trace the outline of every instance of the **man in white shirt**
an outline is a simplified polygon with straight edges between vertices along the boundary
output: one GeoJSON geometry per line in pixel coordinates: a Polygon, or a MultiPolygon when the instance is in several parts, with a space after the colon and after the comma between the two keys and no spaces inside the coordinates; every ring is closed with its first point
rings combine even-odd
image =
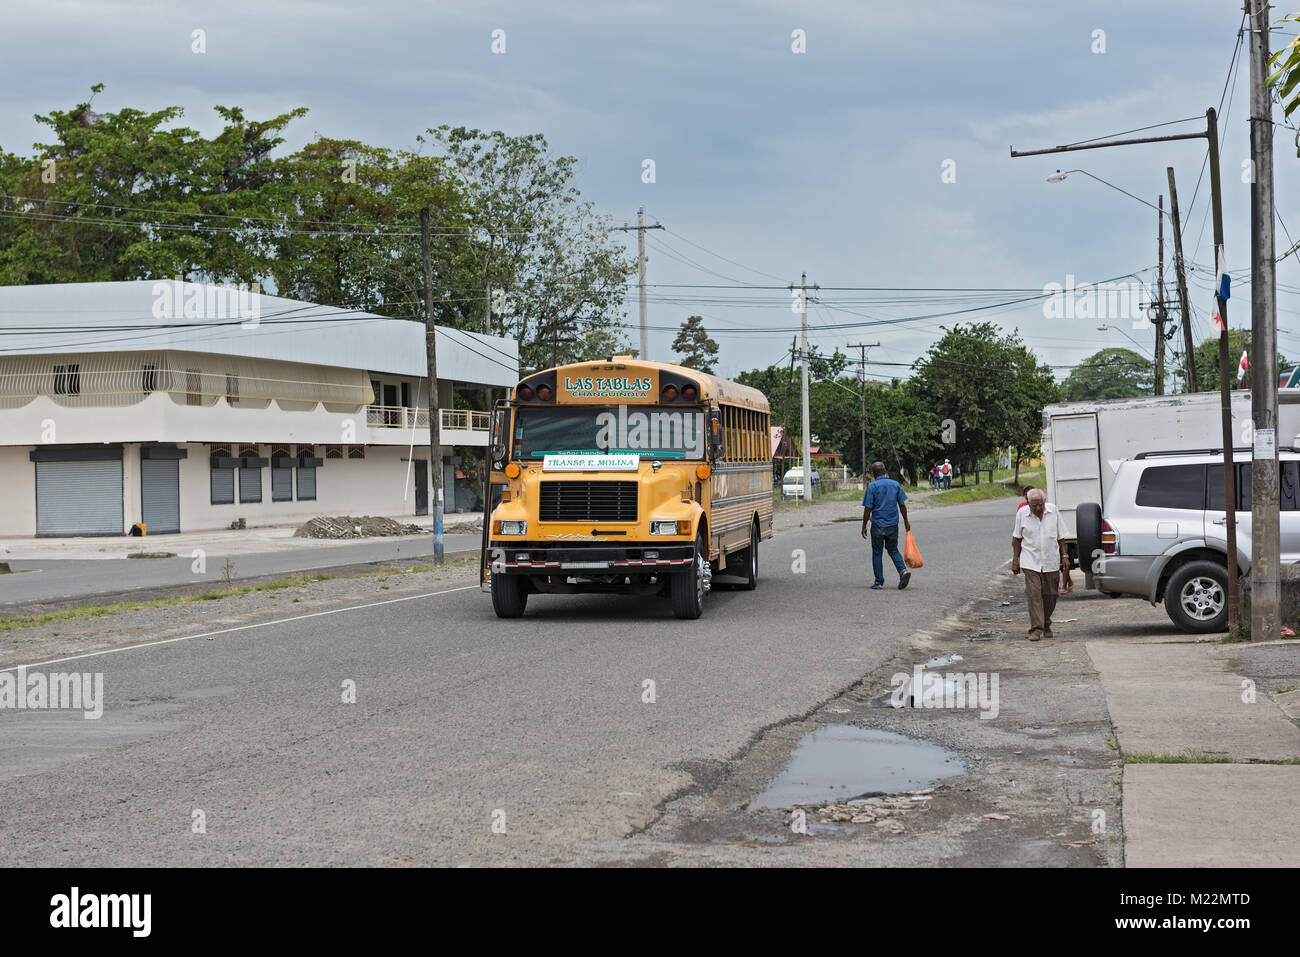
{"type": "Polygon", "coordinates": [[[1066,544],[1061,535],[1059,512],[1054,505],[1046,503],[1044,490],[1035,488],[1028,493],[1027,504],[1018,510],[1012,536],[1012,574],[1024,574],[1026,596],[1030,618],[1029,640],[1036,641],[1043,637],[1052,638],[1051,617],[1057,602],[1060,578],[1063,572],[1068,575],[1069,562],[1066,544]]]}

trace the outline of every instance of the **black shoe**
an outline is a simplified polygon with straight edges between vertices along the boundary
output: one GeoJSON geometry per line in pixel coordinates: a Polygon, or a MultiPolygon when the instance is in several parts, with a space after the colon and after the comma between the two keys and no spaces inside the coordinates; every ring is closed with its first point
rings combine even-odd
{"type": "Polygon", "coordinates": [[[908,585],[911,575],[911,571],[906,571],[901,574],[898,586],[899,590],[905,589],[908,585]]]}

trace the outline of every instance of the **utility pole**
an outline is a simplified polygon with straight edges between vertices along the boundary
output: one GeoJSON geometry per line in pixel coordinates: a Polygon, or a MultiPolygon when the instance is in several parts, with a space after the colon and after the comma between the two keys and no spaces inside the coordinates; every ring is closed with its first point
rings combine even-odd
{"type": "Polygon", "coordinates": [[[660,223],[646,226],[644,220],[644,205],[638,208],[637,227],[626,225],[614,228],[619,231],[636,231],[638,235],[638,258],[639,278],[638,283],[640,311],[640,349],[639,358],[648,359],[647,297],[646,292],[646,275],[645,230],[650,229],[665,229],[660,223]]]}
{"type": "Polygon", "coordinates": [[[1207,112],[1207,135],[1209,148],[1210,181],[1216,273],[1216,301],[1222,322],[1219,341],[1220,389],[1222,428],[1225,510],[1225,531],[1228,579],[1228,626],[1230,634],[1235,635],[1239,622],[1239,592],[1236,538],[1236,490],[1234,456],[1234,438],[1231,425],[1231,380],[1229,348],[1227,301],[1218,294],[1217,265],[1222,255],[1224,240],[1219,150],[1216,111],[1211,107],[1207,112]]]}
{"type": "MultiPolygon", "coordinates": [[[[801,333],[801,414],[803,475],[802,482],[805,497],[810,502],[812,498],[812,479],[811,462],[808,363],[807,282],[805,273],[801,274],[800,293],[801,333]]],[[[793,291],[794,285],[790,284],[788,288],[793,291]]],[[[814,283],[815,290],[820,288],[814,283]]]]}
{"type": "Polygon", "coordinates": [[[866,352],[867,348],[879,347],[881,342],[867,344],[861,343],[848,345],[847,348],[856,348],[860,349],[859,380],[861,396],[861,466],[864,483],[867,472],[866,463],[866,452],[865,433],[866,419],[865,398],[866,394],[865,387],[865,378],[866,352]]]}
{"type": "Polygon", "coordinates": [[[792,344],[790,352],[790,365],[788,374],[787,387],[785,402],[785,409],[783,417],[783,438],[788,437],[789,409],[793,378],[793,370],[797,347],[797,337],[792,337],[792,344]]]}
{"type": "Polygon", "coordinates": [[[1158,196],[1159,208],[1158,227],[1158,301],[1155,322],[1156,327],[1154,395],[1159,396],[1164,395],[1165,343],[1164,326],[1166,320],[1163,257],[1163,224],[1164,220],[1163,195],[1158,196]]]}
{"type": "Polygon", "coordinates": [[[1171,199],[1171,220],[1175,251],[1175,272],[1178,290],[1184,345],[1184,356],[1186,387],[1188,393],[1198,392],[1197,372],[1195,365],[1194,341],[1192,337],[1191,318],[1182,246],[1182,237],[1174,171],[1172,166],[1167,168],[1167,175],[1171,199]]]}
{"type": "Polygon", "coordinates": [[[432,482],[432,502],[434,557],[435,564],[442,564],[444,560],[443,503],[443,473],[440,449],[440,403],[436,356],[436,332],[433,315],[433,296],[430,209],[425,207],[420,210],[421,247],[425,312],[425,329],[429,408],[428,413],[430,458],[429,469],[432,482]]]}
{"type": "Polygon", "coordinates": [[[1271,90],[1267,85],[1269,50],[1268,0],[1246,0],[1250,34],[1250,131],[1252,174],[1250,189],[1251,217],[1251,336],[1253,441],[1252,446],[1252,549],[1250,633],[1252,641],[1274,640],[1281,633],[1279,473],[1276,439],[1277,419],[1276,273],[1275,269],[1273,137],[1271,90]]]}
{"type": "MultiPolygon", "coordinates": [[[[1216,292],[1216,303],[1224,325],[1219,344],[1225,510],[1225,549],[1227,557],[1227,578],[1228,624],[1230,631],[1236,632],[1239,617],[1237,552],[1236,547],[1236,513],[1230,390],[1226,300],[1216,292]]],[[[1196,139],[1206,139],[1208,147],[1216,264],[1224,244],[1219,152],[1216,110],[1212,107],[1206,110],[1206,126],[1202,132],[1076,143],[1029,151],[1009,150],[1012,158],[1074,151],[1196,139]]],[[[1190,315],[1183,292],[1183,320],[1187,341],[1187,364],[1189,370],[1195,368],[1190,332],[1190,315]]],[[[1182,280],[1181,237],[1175,216],[1175,242],[1178,249],[1179,276],[1182,280]]],[[[1171,188],[1171,201],[1176,209],[1172,167],[1168,171],[1171,188]]],[[[1194,373],[1189,371],[1189,380],[1194,382],[1194,373]]]]}

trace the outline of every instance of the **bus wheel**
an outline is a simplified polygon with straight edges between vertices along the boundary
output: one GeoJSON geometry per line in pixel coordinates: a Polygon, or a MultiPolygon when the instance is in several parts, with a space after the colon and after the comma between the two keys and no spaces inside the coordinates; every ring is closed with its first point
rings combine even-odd
{"type": "Polygon", "coordinates": [[[758,558],[759,530],[756,522],[751,527],[751,536],[749,548],[744,554],[746,565],[745,571],[741,576],[743,580],[741,590],[755,590],[758,583],[758,558]]]}
{"type": "Polygon", "coordinates": [[[517,618],[522,616],[526,607],[528,596],[525,577],[498,573],[491,576],[491,592],[494,611],[499,618],[517,618]]]}
{"type": "Polygon", "coordinates": [[[671,581],[671,601],[674,614],[677,618],[690,620],[697,619],[702,615],[708,565],[706,541],[702,533],[696,539],[694,559],[687,570],[673,575],[671,581]]]}

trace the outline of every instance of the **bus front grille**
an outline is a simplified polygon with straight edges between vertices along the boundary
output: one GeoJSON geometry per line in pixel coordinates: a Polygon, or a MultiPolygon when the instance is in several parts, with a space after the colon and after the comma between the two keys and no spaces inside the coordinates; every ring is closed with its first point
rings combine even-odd
{"type": "Polygon", "coordinates": [[[540,483],[539,520],[543,522],[637,522],[638,482],[583,481],[552,481],[540,483]]]}

